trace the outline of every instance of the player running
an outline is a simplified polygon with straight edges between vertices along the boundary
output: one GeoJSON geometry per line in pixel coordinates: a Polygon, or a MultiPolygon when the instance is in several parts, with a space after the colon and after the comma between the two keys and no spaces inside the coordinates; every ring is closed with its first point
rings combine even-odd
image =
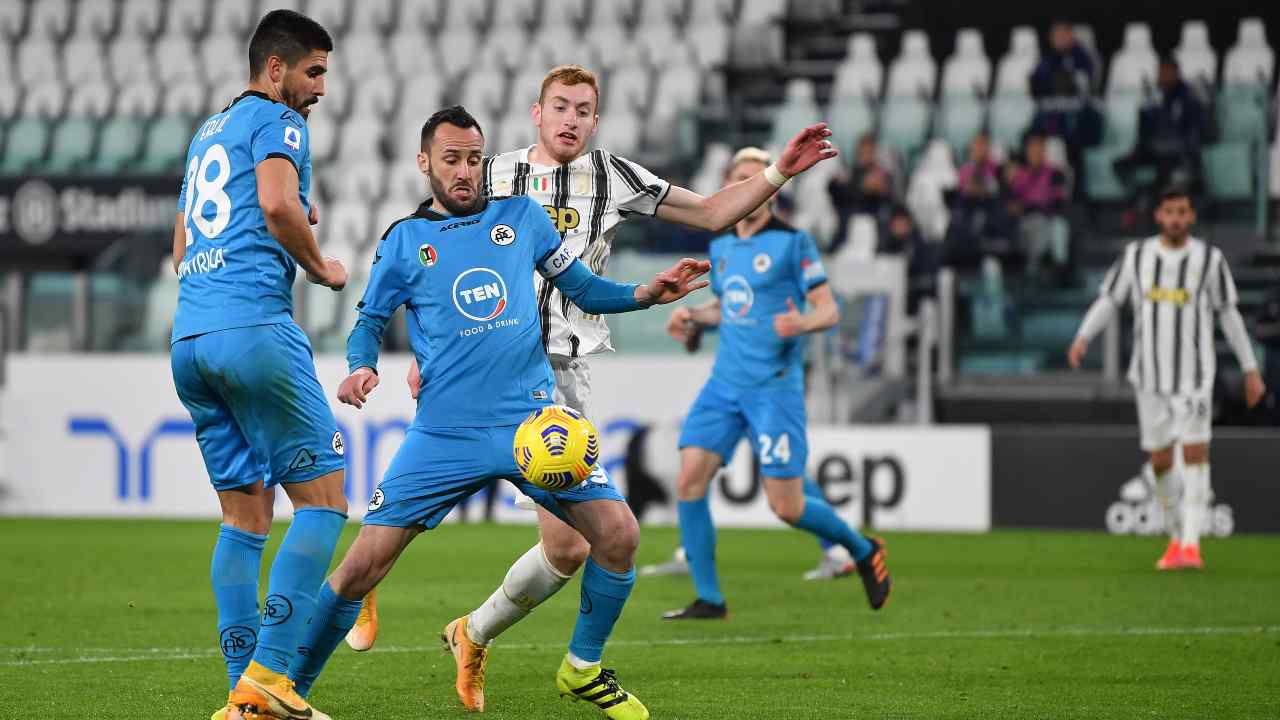
{"type": "Polygon", "coordinates": [[[1149,454],[1157,495],[1171,540],[1155,567],[1164,570],[1204,567],[1199,544],[1210,496],[1209,446],[1211,435],[1211,412],[1216,360],[1213,313],[1217,312],[1225,336],[1245,375],[1245,398],[1249,407],[1256,405],[1266,392],[1237,303],[1237,291],[1223,252],[1188,234],[1197,217],[1186,190],[1175,188],[1163,192],[1154,213],[1159,235],[1130,243],[1106,275],[1098,299],[1092,304],[1068,353],[1069,365],[1078,369],[1092,339],[1107,326],[1120,306],[1129,301],[1133,307],[1134,340],[1129,374],[1136,396],[1142,449],[1149,454]],[[1181,442],[1185,466],[1179,479],[1174,456],[1174,445],[1181,442]]]}
{"type": "Polygon", "coordinates": [[[490,200],[479,191],[484,139],[476,120],[458,105],[436,113],[423,128],[420,166],[429,177],[432,196],[411,216],[392,225],[381,239],[357,321],[348,340],[349,375],[337,393],[341,401],[361,408],[379,381],[375,370],[384,327],[398,307],[405,305],[410,316],[410,344],[423,372],[418,413],[370,503],[360,534],[321,590],[317,611],[292,675],[305,696],[330,655],[355,622],[363,598],[384,577],[404,549],[421,531],[434,528],[453,507],[497,478],[508,478],[534,501],[586,536],[592,546],[582,581],[582,606],[568,651],[554,679],[560,694],[593,703],[612,719],[639,720],[650,716],[640,700],[620,687],[613,671],[600,667],[604,645],[634,585],[634,555],[640,531],[623,498],[600,467],[587,482],[571,490],[551,493],[523,481],[511,452],[517,426],[531,411],[550,404],[555,381],[546,355],[532,268],[588,314],[627,312],[672,302],[708,284],[698,278],[709,270],[708,262],[684,259],[646,285],[621,284],[597,276],[575,256],[534,199],[516,197],[490,200]]]}
{"type": "MultiPolygon", "coordinates": [[[[676,308],[669,319],[668,332],[682,344],[699,328],[719,327],[720,341],[712,374],[687,415],[679,440],[681,466],[677,482],[677,506],[682,542],[698,597],[688,607],[663,614],[666,619],[719,619],[727,617],[727,607],[719,585],[715,561],[715,532],[707,497],[708,483],[729,458],[744,433],[758,458],[769,506],[782,521],[845,548],[854,558],[872,609],[882,608],[892,589],[881,541],[865,538],[840,518],[826,500],[803,490],[807,455],[802,336],[830,328],[838,322],[840,314],[812,237],[774,218],[767,203],[738,222],[733,231],[716,237],[710,244],[711,284],[716,298],[701,306],[676,308]]],[[[757,148],[744,148],[735,155],[724,180],[728,186],[760,173],[771,161],[768,153],[757,148]]]]}
{"type": "MultiPolygon", "coordinates": [[[[664,181],[639,165],[598,148],[587,152],[587,147],[598,126],[599,89],[596,75],[578,65],[554,67],[543,79],[538,100],[530,110],[539,138],[533,146],[489,157],[482,163],[483,193],[495,197],[526,195],[543,207],[571,253],[596,273],[604,272],[618,222],[640,213],[697,228],[720,230],[733,224],[771,198],[787,179],[836,154],[824,123],[804,129],[791,140],[778,163],[706,197],[664,181]]],[[[474,611],[451,622],[443,632],[457,664],[456,690],[463,705],[474,711],[484,710],[484,673],[489,643],[564,586],[593,551],[582,534],[543,508],[538,508],[540,541],[517,559],[493,594],[474,611]]],[[[535,276],[543,344],[555,376],[554,400],[590,416],[590,377],[587,355],[612,351],[605,319],[571,304],[557,286],[535,276]]],[[[370,595],[349,641],[355,650],[370,648],[377,632],[375,598],[370,595]]],[[[416,363],[408,374],[413,393],[420,380],[416,363]]]]}
{"type": "Polygon", "coordinates": [[[347,272],[336,260],[322,257],[308,223],[316,216],[308,201],[311,172],[306,115],[322,94],[332,40],[320,24],[294,11],[276,10],[263,17],[249,42],[249,88],[201,126],[190,145],[174,231],[173,257],[181,288],[172,333],[171,363],[177,393],[192,417],[203,459],[221,505],[223,520],[213,554],[211,577],[218,614],[218,633],[231,687],[228,703],[214,718],[243,714],[247,718],[326,718],[298,695],[285,675],[314,608],[316,588],[323,579],[345,520],[343,441],[315,373],[308,338],[292,319],[292,286],[299,264],[312,282],[339,290],[346,284],[347,272]],[[258,619],[258,579],[277,484],[283,486],[294,507],[294,517],[271,568],[267,596],[258,619]]]}

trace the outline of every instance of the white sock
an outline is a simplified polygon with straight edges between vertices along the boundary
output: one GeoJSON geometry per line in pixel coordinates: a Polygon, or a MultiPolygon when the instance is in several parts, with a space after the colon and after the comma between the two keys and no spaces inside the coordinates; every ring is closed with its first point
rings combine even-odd
{"type": "Polygon", "coordinates": [[[468,637],[477,644],[486,645],[510,627],[524,618],[537,606],[560,590],[571,579],[556,570],[547,559],[539,543],[522,555],[510,568],[502,583],[485,602],[471,613],[467,628],[468,637]]]}
{"type": "Polygon", "coordinates": [[[832,546],[825,551],[825,555],[833,561],[842,563],[853,562],[853,557],[844,546],[837,544],[832,546]]]}
{"type": "Polygon", "coordinates": [[[1181,474],[1175,465],[1159,475],[1155,474],[1149,463],[1143,467],[1143,472],[1154,479],[1155,496],[1162,512],[1165,527],[1171,538],[1176,541],[1181,541],[1181,521],[1179,503],[1180,496],[1183,491],[1181,474]]]}
{"type": "Polygon", "coordinates": [[[1182,534],[1182,545],[1187,546],[1198,547],[1207,509],[1209,489],[1209,464],[1200,464],[1186,465],[1183,472],[1183,481],[1184,489],[1181,502],[1182,534]]]}
{"type": "Polygon", "coordinates": [[[566,656],[567,661],[575,668],[579,670],[585,670],[600,665],[600,661],[592,662],[581,659],[571,652],[568,652],[566,656]]]}

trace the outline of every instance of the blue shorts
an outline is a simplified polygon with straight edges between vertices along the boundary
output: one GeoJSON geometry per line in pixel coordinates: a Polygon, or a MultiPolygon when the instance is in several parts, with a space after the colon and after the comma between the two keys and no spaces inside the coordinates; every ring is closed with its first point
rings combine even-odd
{"type": "Polygon", "coordinates": [[[193,419],[198,444],[215,490],[229,490],[264,479],[266,485],[304,482],[344,468],[343,441],[317,376],[307,335],[295,324],[289,323],[254,326],[217,331],[179,340],[171,347],[171,366],[177,393],[193,419]]]}
{"type": "Polygon", "coordinates": [[[727,463],[740,439],[746,434],[759,461],[761,474],[768,477],[783,478],[804,476],[807,456],[806,415],[803,386],[797,383],[763,387],[739,387],[717,379],[713,376],[704,386],[685,419],[678,444],[680,448],[699,447],[716,453],[727,463]]]}
{"type": "Polygon", "coordinates": [[[570,524],[562,504],[598,500],[626,501],[601,466],[585,482],[569,490],[554,492],[541,489],[524,480],[514,461],[512,450],[517,425],[482,428],[410,428],[370,502],[363,524],[399,527],[423,526],[428,529],[436,527],[452,509],[495,479],[505,478],[537,503],[570,524]]]}

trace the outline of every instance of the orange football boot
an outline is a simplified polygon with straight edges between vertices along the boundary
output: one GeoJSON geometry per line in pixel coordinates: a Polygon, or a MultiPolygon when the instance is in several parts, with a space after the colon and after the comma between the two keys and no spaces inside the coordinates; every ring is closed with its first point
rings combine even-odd
{"type": "Polygon", "coordinates": [[[1156,564],[1156,569],[1161,570],[1174,570],[1182,568],[1181,559],[1182,547],[1178,540],[1171,539],[1164,553],[1159,559],[1156,564]]]}
{"type": "Polygon", "coordinates": [[[1202,559],[1199,545],[1184,545],[1181,550],[1180,559],[1181,567],[1185,568],[1198,570],[1203,569],[1204,565],[1202,559]]]}
{"type": "Polygon", "coordinates": [[[240,711],[245,720],[332,720],[329,716],[311,707],[294,689],[294,683],[283,674],[272,671],[253,660],[245,670],[229,697],[229,704],[240,711]]]}
{"type": "Polygon", "coordinates": [[[457,669],[455,687],[458,697],[466,709],[473,712],[483,712],[485,703],[484,693],[485,675],[488,648],[473,642],[468,636],[466,630],[470,617],[465,615],[447,624],[440,636],[446,652],[450,652],[454,657],[457,669]]]}
{"type": "Polygon", "coordinates": [[[345,638],[348,645],[357,652],[363,652],[372,648],[375,642],[378,630],[378,616],[376,602],[376,590],[371,590],[363,599],[356,622],[345,638]]]}

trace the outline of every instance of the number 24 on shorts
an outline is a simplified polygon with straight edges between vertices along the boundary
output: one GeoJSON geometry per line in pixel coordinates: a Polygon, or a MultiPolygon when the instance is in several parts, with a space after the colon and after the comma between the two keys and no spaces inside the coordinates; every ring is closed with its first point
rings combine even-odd
{"type": "Polygon", "coordinates": [[[788,433],[783,433],[776,436],[776,440],[763,433],[757,436],[757,443],[759,450],[759,459],[762,465],[767,465],[775,463],[788,463],[791,457],[788,433]]]}

